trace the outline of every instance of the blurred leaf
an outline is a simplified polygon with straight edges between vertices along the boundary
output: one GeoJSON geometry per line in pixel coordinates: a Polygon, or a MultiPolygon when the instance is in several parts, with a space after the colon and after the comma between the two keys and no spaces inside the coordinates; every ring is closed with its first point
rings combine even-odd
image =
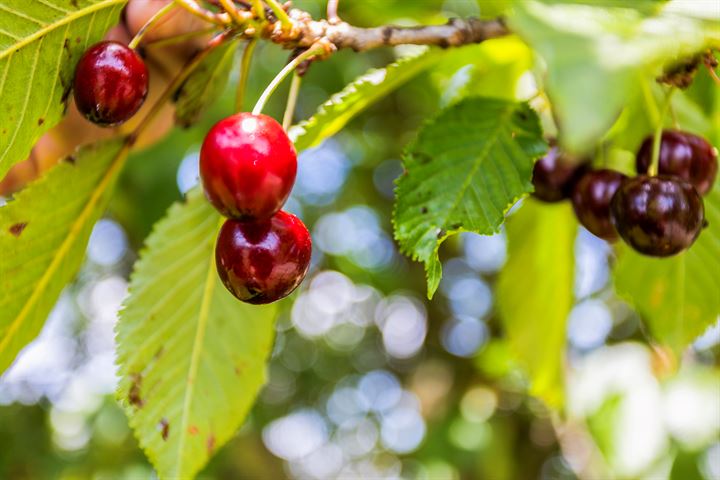
{"type": "Polygon", "coordinates": [[[186,203],[178,203],[171,207],[166,217],[157,224],[131,277],[130,294],[116,326],[120,380],[118,395],[125,407],[136,436],[161,478],[191,478],[203,467],[216,450],[230,439],[242,423],[266,377],[265,364],[273,344],[275,306],[253,306],[240,302],[227,291],[219,280],[214,261],[214,241],[222,218],[204,198],[199,188],[189,194],[186,203]]]}
{"type": "Polygon", "coordinates": [[[510,21],[512,28],[530,44],[544,59],[547,65],[546,85],[561,131],[561,142],[572,151],[588,151],[612,124],[629,98],[638,93],[637,82],[644,77],[655,77],[663,64],[697,52],[711,44],[720,45],[720,32],[713,23],[669,13],[650,16],[636,9],[625,6],[610,8],[590,5],[560,4],[549,5],[533,0],[518,2],[510,21]]]}
{"type": "Polygon", "coordinates": [[[75,64],[87,47],[101,39],[110,27],[116,23],[120,12],[127,0],[46,0],[40,1],[0,0],[0,98],[0,180],[12,165],[27,158],[33,145],[42,134],[58,123],[64,114],[73,79],[75,64]]]}
{"type": "Polygon", "coordinates": [[[620,414],[624,399],[623,395],[616,393],[612,393],[606,397],[602,403],[587,419],[588,428],[598,448],[602,453],[604,457],[611,465],[615,465],[617,461],[615,452],[617,431],[622,425],[619,420],[620,414]]]}
{"type": "Polygon", "coordinates": [[[342,91],[334,95],[320,107],[313,117],[291,128],[289,134],[298,150],[302,150],[316,146],[323,140],[333,135],[343,128],[350,120],[369,106],[424,70],[435,64],[442,56],[444,51],[435,49],[428,49],[418,55],[402,59],[384,68],[371,70],[346,86],[342,91]]]}
{"type": "Polygon", "coordinates": [[[631,303],[644,319],[653,335],[662,343],[669,345],[677,352],[681,351],[708,327],[715,323],[720,313],[720,212],[720,182],[713,189],[705,199],[705,213],[709,226],[701,234],[697,241],[688,251],[670,258],[655,258],[643,256],[626,247],[621,249],[614,273],[615,286],[618,294],[631,303]]]}
{"type": "Polygon", "coordinates": [[[188,127],[196,122],[207,107],[219,98],[227,84],[233,63],[233,59],[239,43],[236,41],[225,43],[216,48],[202,61],[185,82],[177,93],[175,115],[177,123],[184,127],[188,127]]]}
{"type": "Polygon", "coordinates": [[[416,141],[408,148],[404,157],[405,174],[398,179],[393,220],[395,237],[404,253],[425,263],[428,282],[428,296],[432,297],[440,281],[442,271],[438,256],[439,245],[449,236],[464,230],[484,234],[496,233],[503,222],[506,211],[524,194],[532,190],[531,178],[534,159],[545,153],[547,146],[543,139],[537,117],[527,104],[487,98],[467,98],[445,110],[422,128],[416,141]]]}
{"type": "Polygon", "coordinates": [[[128,148],[122,138],[98,143],[84,147],[19,193],[16,198],[0,209],[0,333],[0,372],[5,370],[24,346],[36,337],[65,285],[71,280],[81,265],[92,228],[105,210],[113,186],[126,157],[128,148]]]}
{"type": "Polygon", "coordinates": [[[530,393],[544,399],[549,405],[557,407],[563,403],[563,364],[566,339],[566,322],[573,303],[574,246],[577,230],[577,224],[571,206],[566,203],[550,205],[527,199],[521,208],[507,221],[508,251],[508,261],[501,273],[497,287],[497,299],[500,316],[511,351],[517,361],[527,374],[530,381],[530,393]]]}

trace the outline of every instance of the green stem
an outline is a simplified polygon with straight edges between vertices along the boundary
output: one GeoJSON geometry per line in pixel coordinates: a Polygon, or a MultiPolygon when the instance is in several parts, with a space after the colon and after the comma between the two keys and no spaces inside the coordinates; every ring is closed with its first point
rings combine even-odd
{"type": "Polygon", "coordinates": [[[153,27],[167,14],[178,5],[176,3],[170,2],[157,11],[140,29],[129,43],[128,46],[129,48],[134,49],[138,46],[144,35],[153,27]]]}
{"type": "Polygon", "coordinates": [[[297,102],[299,92],[302,79],[296,72],[293,76],[292,81],[288,95],[288,97],[282,125],[284,130],[288,130],[292,123],[292,121],[297,102]]]}
{"type": "Polygon", "coordinates": [[[261,21],[265,21],[265,14],[264,7],[262,1],[263,0],[253,0],[253,9],[257,18],[261,20],[261,21]]]}
{"type": "Polygon", "coordinates": [[[236,92],[235,111],[237,112],[242,111],[247,85],[252,57],[257,43],[257,39],[250,39],[248,42],[244,50],[241,62],[240,75],[238,79],[238,83],[236,92]]]}
{"type": "Polygon", "coordinates": [[[282,27],[287,29],[292,27],[292,23],[289,17],[281,5],[275,0],[266,0],[266,2],[273,12],[277,18],[281,23],[282,27]]]}
{"type": "Polygon", "coordinates": [[[268,85],[261,95],[252,111],[254,115],[260,114],[269,98],[279,85],[300,63],[322,51],[322,47],[310,47],[304,52],[296,57],[284,67],[268,85]]]}
{"type": "Polygon", "coordinates": [[[648,176],[656,176],[658,173],[659,163],[660,147],[665,118],[671,103],[671,99],[674,89],[670,89],[667,93],[655,129],[652,148],[652,157],[651,164],[648,170],[648,176]]]}

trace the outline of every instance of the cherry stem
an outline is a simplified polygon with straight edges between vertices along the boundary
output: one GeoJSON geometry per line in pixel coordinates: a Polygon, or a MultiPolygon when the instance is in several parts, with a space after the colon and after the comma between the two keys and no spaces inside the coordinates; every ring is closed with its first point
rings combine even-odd
{"type": "Polygon", "coordinates": [[[253,0],[253,10],[255,11],[255,15],[262,21],[266,20],[265,19],[265,14],[264,7],[262,1],[263,0],[253,0]]]}
{"type": "Polygon", "coordinates": [[[339,0],[328,0],[327,5],[327,20],[332,24],[336,23],[340,21],[338,14],[338,8],[339,0]]]}
{"type": "Polygon", "coordinates": [[[652,149],[652,159],[648,171],[648,176],[655,176],[658,174],[659,166],[659,160],[662,134],[664,125],[664,121],[669,109],[671,103],[671,99],[674,89],[671,88],[666,94],[665,98],[656,127],[656,129],[654,133],[652,149]]]}
{"type": "Polygon", "coordinates": [[[240,75],[238,79],[238,83],[236,92],[235,111],[242,111],[247,85],[252,57],[258,40],[254,38],[248,41],[243,53],[240,66],[240,75]]]}
{"type": "Polygon", "coordinates": [[[173,2],[190,13],[208,22],[222,26],[226,26],[229,22],[220,15],[214,13],[202,7],[194,0],[175,0],[173,2]]]}
{"type": "Polygon", "coordinates": [[[134,49],[138,46],[144,35],[153,27],[166,15],[178,5],[176,3],[170,2],[157,11],[140,29],[128,44],[128,48],[134,49]]]}
{"type": "Polygon", "coordinates": [[[282,27],[288,29],[292,27],[292,23],[288,15],[285,11],[283,7],[275,0],[266,0],[266,2],[273,12],[277,18],[281,23],[282,27]]]}
{"type": "Polygon", "coordinates": [[[149,41],[145,43],[145,48],[153,48],[167,46],[182,42],[217,31],[217,27],[211,27],[205,29],[184,33],[156,40],[149,41]]]}
{"type": "Polygon", "coordinates": [[[239,25],[244,25],[245,21],[239,14],[232,0],[219,0],[219,2],[225,11],[229,14],[233,21],[239,25]]]}
{"type": "Polygon", "coordinates": [[[706,63],[705,65],[709,72],[716,85],[720,85],[720,78],[712,65],[706,63]]]}
{"type": "Polygon", "coordinates": [[[160,97],[152,106],[150,110],[131,134],[131,138],[135,139],[149,126],[165,104],[175,93],[182,85],[190,75],[211,52],[227,40],[230,36],[231,31],[227,30],[215,36],[215,37],[208,42],[207,46],[191,59],[175,77],[163,92],[160,97]]]}
{"type": "Polygon", "coordinates": [[[283,80],[301,63],[307,59],[323,51],[321,45],[309,48],[301,54],[296,57],[283,68],[268,85],[261,95],[251,113],[258,116],[262,111],[267,101],[283,80]]]}
{"type": "Polygon", "coordinates": [[[284,113],[282,125],[284,130],[287,131],[292,123],[294,113],[302,80],[302,77],[296,73],[293,76],[289,92],[285,111],[284,113]]]}

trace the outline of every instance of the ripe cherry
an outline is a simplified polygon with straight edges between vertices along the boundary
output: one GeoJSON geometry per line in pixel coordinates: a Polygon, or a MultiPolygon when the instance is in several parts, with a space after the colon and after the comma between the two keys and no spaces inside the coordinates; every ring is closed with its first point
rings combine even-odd
{"type": "MultiPolygon", "coordinates": [[[[701,137],[685,132],[673,130],[665,130],[662,134],[660,146],[658,170],[659,175],[672,175],[677,176],[691,183],[701,195],[705,195],[713,186],[718,169],[717,153],[711,144],[701,137]]],[[[643,142],[637,153],[636,166],[639,174],[647,173],[651,163],[652,155],[653,136],[649,136],[643,142]]]]}
{"type": "Polygon", "coordinates": [[[702,198],[691,184],[677,177],[665,176],[655,177],[640,176],[624,181],[611,201],[611,219],[620,236],[637,251],[646,255],[661,257],[671,256],[691,246],[700,233],[704,225],[704,208],[702,198]]]}
{"type": "Polygon", "coordinates": [[[240,113],[223,119],[213,126],[205,138],[200,153],[200,173],[207,198],[225,216],[244,221],[267,218],[279,211],[289,195],[295,180],[297,168],[297,156],[291,141],[279,123],[269,116],[240,113]]]}
{"type": "Polygon", "coordinates": [[[595,235],[609,241],[617,240],[617,234],[610,219],[610,203],[613,196],[622,183],[626,176],[619,172],[607,169],[588,171],[580,178],[576,184],[571,198],[574,210],[579,221],[585,228],[595,235]]]}
{"type": "Polygon", "coordinates": [[[141,57],[134,51],[121,43],[113,41],[104,41],[91,46],[81,57],[76,67],[74,82],[74,97],[78,110],[90,121],[102,126],[113,126],[123,123],[135,114],[143,104],[148,92],[148,71],[141,57]]]}
{"type": "Polygon", "coordinates": [[[536,162],[534,166],[532,182],[535,188],[533,195],[537,198],[546,202],[558,202],[569,197],[572,191],[574,184],[586,168],[586,164],[574,162],[568,159],[561,153],[557,147],[551,147],[546,156],[536,162]]]}
{"type": "Polygon", "coordinates": [[[231,219],[226,220],[219,233],[215,250],[217,270],[222,281],[228,290],[241,301],[253,304],[266,304],[280,299],[291,293],[303,280],[308,270],[311,254],[311,240],[309,232],[301,220],[289,213],[280,211],[271,218],[247,222],[243,222],[231,219]]]}

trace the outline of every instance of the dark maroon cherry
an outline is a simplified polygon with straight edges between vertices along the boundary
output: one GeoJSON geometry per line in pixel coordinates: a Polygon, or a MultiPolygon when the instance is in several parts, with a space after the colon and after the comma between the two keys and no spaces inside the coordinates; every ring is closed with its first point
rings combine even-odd
{"type": "Polygon", "coordinates": [[[215,250],[217,270],[222,281],[227,289],[241,301],[253,304],[264,304],[278,300],[288,295],[301,283],[307,272],[311,256],[311,240],[309,232],[301,220],[289,213],[280,210],[273,217],[256,221],[244,222],[231,219],[226,220],[219,233],[215,250]]]}
{"type": "Polygon", "coordinates": [[[533,195],[537,198],[546,202],[558,202],[569,197],[576,181],[582,174],[586,168],[585,164],[572,161],[568,159],[561,153],[557,147],[551,147],[547,155],[536,162],[534,166],[532,181],[535,189],[533,195]]]}
{"type": "Polygon", "coordinates": [[[279,211],[289,195],[295,180],[297,169],[297,156],[292,143],[280,124],[269,116],[240,113],[223,119],[213,126],[205,138],[200,153],[200,173],[207,198],[225,216],[243,221],[268,218],[279,211]]]}
{"type": "Polygon", "coordinates": [[[652,177],[639,176],[624,181],[611,201],[611,219],[617,231],[624,241],[640,253],[651,256],[664,257],[676,254],[690,247],[697,238],[705,224],[703,199],[691,184],[677,177],[667,176],[652,177]]]}
{"type": "Polygon", "coordinates": [[[613,196],[623,181],[627,177],[623,174],[614,170],[603,169],[586,172],[578,181],[575,186],[571,197],[573,208],[580,223],[593,234],[608,241],[613,241],[617,239],[617,234],[610,219],[610,203],[613,196]]]}
{"type": "Polygon", "coordinates": [[[113,126],[123,123],[135,114],[144,102],[148,92],[148,71],[142,59],[135,51],[120,43],[112,41],[104,41],[91,46],[81,57],[76,67],[74,83],[74,97],[78,110],[90,121],[102,126],[113,126]]]}
{"type": "MultiPolygon", "coordinates": [[[[713,146],[703,138],[689,133],[675,130],[665,130],[662,134],[660,146],[658,171],[659,175],[672,175],[677,176],[691,183],[701,195],[705,195],[713,186],[718,169],[717,153],[713,146]]],[[[652,155],[653,136],[649,136],[643,142],[637,153],[636,167],[639,174],[647,173],[651,163],[652,155]]]]}

